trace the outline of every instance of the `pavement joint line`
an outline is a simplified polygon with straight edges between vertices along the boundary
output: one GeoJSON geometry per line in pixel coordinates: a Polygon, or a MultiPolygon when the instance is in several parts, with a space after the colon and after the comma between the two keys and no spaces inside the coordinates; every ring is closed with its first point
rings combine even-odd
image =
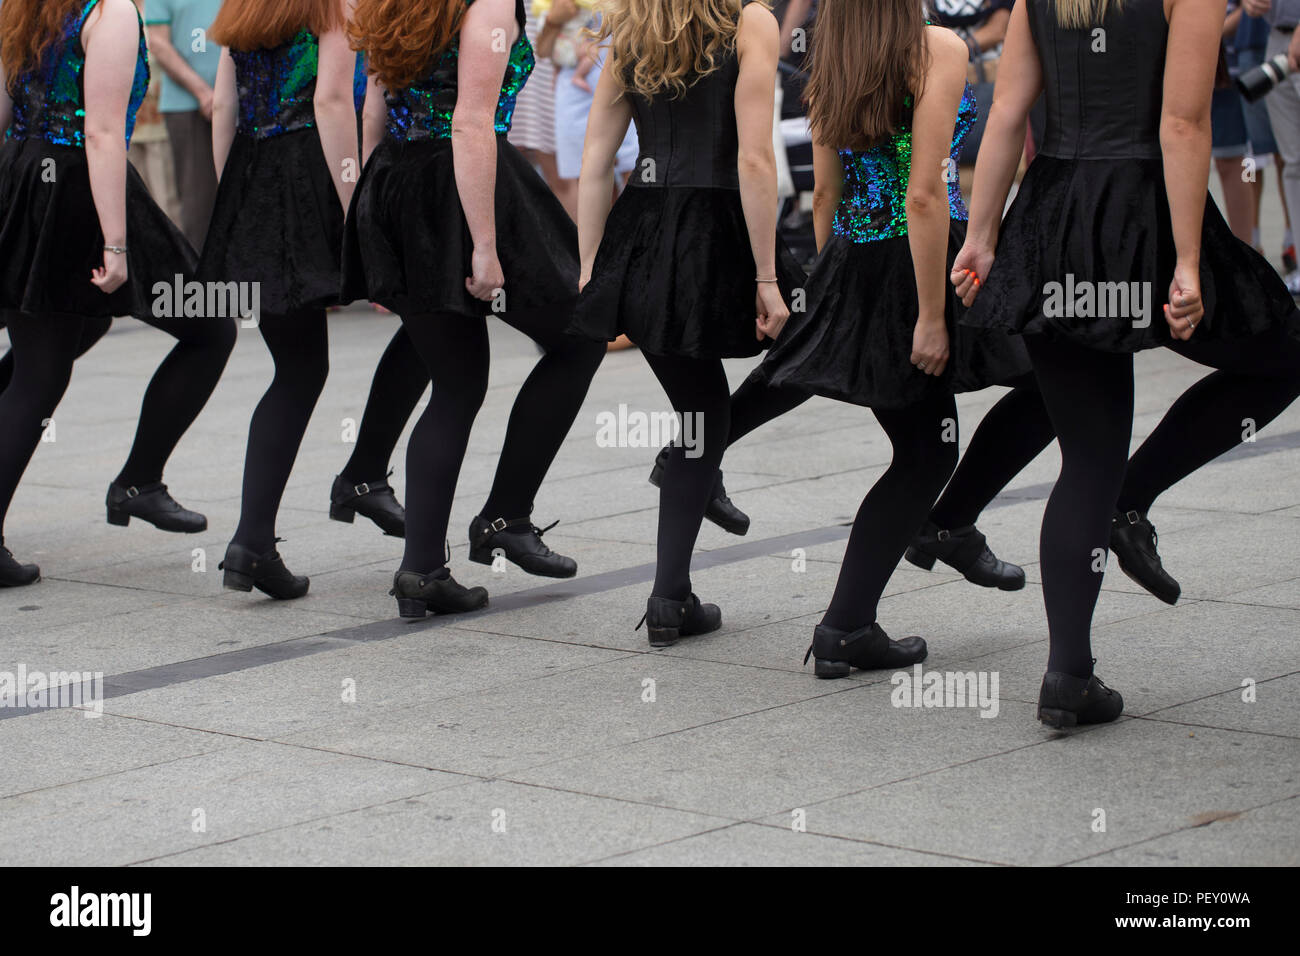
{"type": "Polygon", "coordinates": [[[595,866],[630,855],[657,849],[699,837],[722,832],[745,824],[745,821],[734,821],[719,826],[669,839],[645,846],[623,850],[611,854],[586,860],[574,865],[583,867],[595,866]]]}
{"type": "MultiPolygon", "coordinates": [[[[444,623],[446,618],[436,617],[417,623],[388,619],[270,644],[236,650],[202,658],[156,666],[105,678],[104,699],[281,662],[335,649],[332,642],[364,642],[386,640],[407,633],[426,630],[444,623]]],[[[596,594],[653,580],[653,562],[574,579],[566,584],[545,585],[508,594],[487,610],[464,616],[464,621],[557,601],[596,594]]],[[[693,566],[698,571],[764,556],[795,546],[812,546],[847,539],[851,526],[838,525],[755,540],[697,554],[693,566]]],[[[1300,447],[1300,431],[1296,431],[1240,446],[1215,461],[1256,455],[1287,448],[1300,447]]],[[[50,709],[25,707],[0,709],[0,720],[13,719],[50,709]]],[[[1020,494],[1051,489],[1050,483],[1018,489],[1020,494]]],[[[990,508],[1011,503],[1015,500],[995,499],[990,508]]]]}
{"type": "MultiPolygon", "coordinates": [[[[1169,704],[1134,716],[1151,717],[1162,712],[1162,711],[1197,703],[1231,694],[1237,693],[1243,688],[1239,685],[1222,690],[1206,694],[1199,697],[1173,704],[1169,704]]],[[[1300,671],[1292,671],[1257,680],[1257,685],[1300,675],[1300,671]]]]}
{"type": "MultiPolygon", "coordinates": [[[[948,859],[999,867],[1009,867],[1017,864],[943,852],[900,844],[896,844],[839,834],[831,834],[807,829],[805,833],[862,845],[875,846],[948,859]]],[[[750,820],[745,822],[762,827],[783,831],[786,827],[757,820],[750,820]]]]}
{"type": "MultiPolygon", "coordinates": [[[[1134,841],[1130,843],[1100,851],[1071,860],[1059,865],[1064,866],[1074,865],[1086,861],[1142,845],[1163,838],[1192,830],[1206,828],[1221,822],[1233,822],[1227,821],[1212,820],[1204,823],[1195,823],[1182,826],[1170,831],[1134,841]]],[[[1293,794],[1268,801],[1264,803],[1235,812],[1237,815],[1234,820],[1253,812],[1300,797],[1300,794],[1293,794]]]]}
{"type": "Polygon", "coordinates": [[[1234,728],[1190,721],[1182,721],[1144,715],[1133,715],[1134,719],[1143,720],[1170,725],[1217,731],[1227,733],[1238,733],[1277,738],[1285,740],[1300,740],[1300,734],[1292,734],[1243,728],[1234,728]]]}
{"type": "MultiPolygon", "coordinates": [[[[505,595],[483,611],[465,615],[436,616],[417,622],[389,619],[153,667],[104,677],[103,700],[111,699],[144,690],[151,690],[308,656],[350,644],[387,640],[400,636],[476,620],[496,614],[597,594],[653,581],[655,563],[648,563],[552,583],[505,595]]],[[[791,546],[811,546],[846,538],[849,528],[835,526],[745,542],[722,549],[697,554],[693,567],[697,571],[765,556],[767,550],[781,542],[791,546]]],[[[58,707],[0,708],[0,720],[14,719],[58,707]]]]}

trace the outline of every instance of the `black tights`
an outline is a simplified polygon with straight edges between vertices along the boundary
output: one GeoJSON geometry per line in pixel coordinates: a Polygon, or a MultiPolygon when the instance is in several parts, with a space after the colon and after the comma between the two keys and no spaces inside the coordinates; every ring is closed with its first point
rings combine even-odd
{"type": "MultiPolygon", "coordinates": [[[[893,445],[893,457],[888,469],[866,495],[858,511],[846,550],[835,592],[822,623],[839,630],[855,630],[875,622],[879,599],[909,542],[924,521],[936,497],[948,481],[957,463],[956,407],[951,396],[922,402],[899,410],[872,410],[893,445]]],[[[732,444],[754,429],[805,402],[809,394],[789,388],[773,389],[750,376],[732,396],[728,445],[732,444]]]]}
{"type": "Polygon", "coordinates": [[[405,328],[399,328],[387,347],[376,368],[368,400],[351,456],[340,474],[349,484],[372,483],[387,475],[392,456],[404,428],[430,381],[429,371],[415,349],[405,328]]]}
{"type": "Polygon", "coordinates": [[[730,425],[730,391],[721,360],[645,354],[645,356],[679,418],[681,431],[667,462],[661,484],[657,540],[657,564],[652,596],[684,601],[691,594],[690,561],[706,509],[715,487],[717,471],[726,448],[730,425]]]}
{"type": "Polygon", "coordinates": [[[56,315],[10,314],[6,318],[14,362],[12,380],[0,396],[0,502],[0,540],[3,540],[3,522],[19,482],[67,388],[84,330],[85,320],[79,317],[56,315]]]}
{"type": "MultiPolygon", "coordinates": [[[[102,338],[111,327],[112,319],[95,317],[82,319],[80,338],[75,357],[80,358],[102,338]]],[[[0,359],[0,392],[4,391],[12,380],[15,364],[13,352],[11,348],[0,359]]],[[[0,318],[0,327],[4,327],[5,322],[0,318]]]]}
{"type": "MultiPolygon", "coordinates": [[[[445,567],[445,545],[456,484],[476,415],[486,394],[489,369],[489,345],[486,318],[449,313],[403,315],[402,323],[433,382],[430,402],[414,428],[407,449],[407,533],[401,570],[429,573],[445,567]]],[[[501,318],[533,339],[545,351],[516,396],[490,495],[481,513],[488,518],[515,519],[530,516],[534,498],[582,404],[605,351],[604,345],[564,334],[565,323],[548,314],[518,312],[501,318]]]]}
{"type": "Polygon", "coordinates": [[[1160,493],[1209,461],[1240,443],[1249,429],[1263,428],[1300,394],[1300,344],[1277,335],[1236,342],[1196,341],[1169,346],[1191,360],[1219,368],[1183,394],[1127,465],[1133,406],[1133,356],[1095,352],[1066,341],[1052,341],[1036,336],[1025,339],[1061,449],[1063,467],[1046,509],[1039,543],[1051,645],[1048,668],[1084,677],[1091,673],[1090,625],[1101,583],[1111,517],[1116,508],[1145,511],[1160,493]]]}
{"type": "Polygon", "coordinates": [[[324,310],[310,310],[286,316],[264,315],[258,326],[275,364],[274,378],[256,408],[251,419],[244,470],[240,520],[232,540],[260,554],[274,549],[276,519],[282,496],[308,424],[328,376],[329,365],[326,314],[324,310]]]}
{"type": "Polygon", "coordinates": [[[131,451],[116,481],[125,487],[145,485],[162,479],[164,467],[181,438],[202,411],[220,379],[236,340],[236,322],[230,318],[158,318],[150,316],[141,321],[174,337],[176,344],[157,369],[143,397],[139,422],[131,451]]]}
{"type": "MultiPolygon", "coordinates": [[[[1129,460],[1115,508],[1146,514],[1160,495],[1198,469],[1241,443],[1249,433],[1260,431],[1300,396],[1300,344],[1278,337],[1263,337],[1232,342],[1196,341],[1170,344],[1169,348],[1192,361],[1217,369],[1186,390],[1129,460]]],[[[1004,397],[984,416],[951,482],[930,516],[941,529],[975,524],[980,514],[1009,481],[1051,443],[1056,433],[1032,375],[1004,397]]]]}
{"type": "MultiPolygon", "coordinates": [[[[18,484],[70,380],[73,363],[108,330],[106,320],[64,315],[44,315],[10,312],[4,316],[12,348],[6,359],[11,377],[0,396],[0,514],[0,531],[18,484]]],[[[157,370],[145,394],[134,446],[117,481],[138,486],[162,479],[163,468],[179,440],[204,407],[225,366],[235,338],[234,320],[149,318],[148,323],[178,338],[178,343],[157,370]]]]}
{"type": "Polygon", "coordinates": [[[957,464],[956,405],[951,395],[924,401],[900,410],[872,410],[893,446],[892,463],[866,495],[856,515],[833,597],[821,623],[838,630],[855,630],[876,622],[878,600],[904,553],[957,464]]]}

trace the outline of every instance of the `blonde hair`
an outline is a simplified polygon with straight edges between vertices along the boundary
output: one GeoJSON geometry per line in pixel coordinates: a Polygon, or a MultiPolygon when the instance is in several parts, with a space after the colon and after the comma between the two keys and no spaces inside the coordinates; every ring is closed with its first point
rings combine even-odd
{"type": "Polygon", "coordinates": [[[608,54],[613,73],[624,92],[632,91],[648,97],[666,93],[677,98],[698,80],[721,67],[729,53],[734,50],[743,0],[600,0],[601,23],[596,36],[600,42],[609,41],[608,54]]]}
{"type": "Polygon", "coordinates": [[[1054,0],[1055,4],[1057,20],[1061,27],[1076,29],[1083,29],[1101,24],[1112,8],[1117,12],[1122,11],[1123,0],[1054,0]]]}

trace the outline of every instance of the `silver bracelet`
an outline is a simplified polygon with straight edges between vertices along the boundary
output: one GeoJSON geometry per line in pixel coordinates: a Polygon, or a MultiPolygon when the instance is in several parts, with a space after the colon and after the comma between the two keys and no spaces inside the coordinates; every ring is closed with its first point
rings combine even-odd
{"type": "Polygon", "coordinates": [[[103,247],[103,251],[114,254],[125,255],[128,251],[128,246],[106,245],[103,247]]]}
{"type": "Polygon", "coordinates": [[[779,279],[776,277],[772,277],[770,278],[756,278],[756,282],[761,283],[778,283],[779,279]]]}

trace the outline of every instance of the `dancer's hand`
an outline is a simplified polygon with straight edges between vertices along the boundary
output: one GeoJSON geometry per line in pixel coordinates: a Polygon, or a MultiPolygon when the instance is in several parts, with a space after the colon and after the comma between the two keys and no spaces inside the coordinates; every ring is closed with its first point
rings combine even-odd
{"type": "Polygon", "coordinates": [[[938,376],[943,374],[949,359],[949,336],[943,315],[935,319],[918,317],[914,330],[911,363],[924,374],[938,376]]]}
{"type": "Polygon", "coordinates": [[[1200,292],[1199,270],[1190,264],[1179,263],[1176,267],[1169,291],[1169,301],[1164,307],[1165,317],[1173,337],[1183,341],[1189,340],[1205,314],[1200,292]]]}
{"type": "Polygon", "coordinates": [[[966,307],[972,305],[992,266],[994,259],[994,250],[966,242],[955,258],[950,278],[958,296],[966,307]]]}
{"type": "Polygon", "coordinates": [[[756,339],[761,342],[765,338],[775,340],[780,334],[790,314],[777,283],[766,282],[757,284],[756,307],[756,339]]]}
{"type": "Polygon", "coordinates": [[[115,253],[104,251],[102,267],[92,271],[92,283],[107,295],[111,295],[126,283],[128,276],[127,258],[125,254],[115,253]]]}
{"type": "Polygon", "coordinates": [[[472,256],[472,276],[466,279],[466,288],[474,298],[485,301],[491,301],[498,290],[503,288],[505,280],[495,247],[487,248],[476,247],[472,256]]]}

